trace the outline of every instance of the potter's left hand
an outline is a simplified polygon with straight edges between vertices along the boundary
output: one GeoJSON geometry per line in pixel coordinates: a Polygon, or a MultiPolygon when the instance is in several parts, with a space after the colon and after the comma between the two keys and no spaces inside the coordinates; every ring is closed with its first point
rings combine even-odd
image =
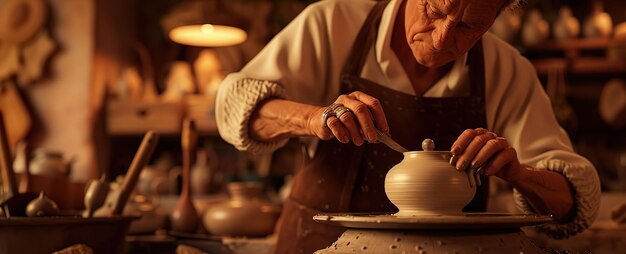
{"type": "Polygon", "coordinates": [[[459,170],[478,170],[479,173],[490,176],[494,175],[505,180],[510,182],[516,179],[522,168],[517,157],[516,150],[509,145],[506,139],[492,132],[482,128],[475,129],[467,129],[459,136],[451,148],[452,157],[450,163],[459,170]]]}

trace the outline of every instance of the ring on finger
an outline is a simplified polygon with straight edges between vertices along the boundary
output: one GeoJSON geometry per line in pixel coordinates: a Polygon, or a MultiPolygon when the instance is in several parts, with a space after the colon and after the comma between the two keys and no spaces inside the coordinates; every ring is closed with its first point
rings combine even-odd
{"type": "Polygon", "coordinates": [[[348,108],[344,106],[341,106],[334,110],[334,111],[337,118],[341,118],[342,115],[346,113],[350,112],[352,111],[348,108]]]}
{"type": "Polygon", "coordinates": [[[327,122],[329,117],[336,117],[337,115],[335,111],[338,108],[343,106],[342,104],[334,103],[333,103],[324,110],[322,114],[321,122],[324,127],[328,127],[327,122]]]}

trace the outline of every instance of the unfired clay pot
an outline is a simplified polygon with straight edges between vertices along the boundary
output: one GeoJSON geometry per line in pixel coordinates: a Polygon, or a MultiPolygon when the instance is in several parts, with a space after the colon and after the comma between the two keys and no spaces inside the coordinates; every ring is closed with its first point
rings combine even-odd
{"type": "Polygon", "coordinates": [[[262,186],[260,183],[244,182],[236,182],[228,184],[228,188],[231,198],[229,201],[214,206],[208,209],[203,218],[204,225],[208,232],[215,235],[226,236],[247,236],[251,237],[258,236],[264,236],[272,233],[279,214],[279,209],[267,201],[262,196],[262,186]]]}
{"type": "Polygon", "coordinates": [[[464,206],[471,201],[476,192],[473,176],[464,172],[458,171],[449,162],[452,154],[448,151],[434,151],[434,144],[428,139],[421,144],[424,151],[412,151],[404,153],[404,159],[390,170],[386,176],[385,183],[385,192],[390,201],[399,208],[399,212],[395,215],[402,216],[444,214],[460,214],[464,206]]]}

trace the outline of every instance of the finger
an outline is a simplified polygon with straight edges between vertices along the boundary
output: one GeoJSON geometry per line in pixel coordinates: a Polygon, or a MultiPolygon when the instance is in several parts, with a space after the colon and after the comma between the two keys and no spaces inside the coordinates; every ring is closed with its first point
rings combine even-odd
{"type": "Polygon", "coordinates": [[[466,129],[457,139],[453,144],[451,148],[451,151],[453,155],[460,155],[466,148],[474,138],[475,136],[483,134],[487,132],[487,130],[482,128],[477,128],[479,129],[466,129]]]}
{"type": "Polygon", "coordinates": [[[488,164],[481,169],[481,173],[490,176],[497,174],[506,166],[511,163],[517,160],[516,150],[511,147],[507,147],[496,154],[488,164]]]}
{"type": "Polygon", "coordinates": [[[385,133],[389,133],[389,128],[385,113],[379,100],[371,96],[359,91],[356,91],[351,94],[355,98],[360,101],[364,103],[369,107],[374,119],[374,123],[379,130],[385,133]]]}
{"type": "Polygon", "coordinates": [[[335,117],[329,117],[327,121],[327,125],[333,134],[340,142],[344,143],[344,144],[349,142],[350,140],[348,131],[343,125],[339,119],[335,117]]]}
{"type": "Polygon", "coordinates": [[[339,119],[343,125],[344,126],[345,126],[349,133],[351,139],[355,145],[359,146],[363,144],[363,138],[359,129],[358,125],[354,116],[351,112],[346,112],[339,117],[339,119]]]}
{"type": "Polygon", "coordinates": [[[471,164],[472,169],[477,169],[481,167],[487,163],[485,162],[491,161],[492,157],[501,151],[509,147],[509,145],[506,139],[501,137],[498,137],[495,139],[488,140],[475,157],[471,164]]]}
{"type": "Polygon", "coordinates": [[[377,138],[376,133],[372,119],[372,115],[370,111],[368,106],[362,102],[347,96],[343,97],[339,96],[342,98],[341,102],[345,107],[349,108],[356,117],[358,121],[360,127],[364,134],[364,137],[370,142],[376,142],[377,138]]]}
{"type": "Polygon", "coordinates": [[[469,167],[474,165],[470,163],[475,161],[475,156],[483,147],[487,142],[496,138],[498,138],[496,134],[492,132],[487,132],[482,134],[475,136],[468,145],[466,149],[460,154],[455,154],[455,156],[458,156],[458,161],[456,165],[457,170],[465,170],[469,167]]]}

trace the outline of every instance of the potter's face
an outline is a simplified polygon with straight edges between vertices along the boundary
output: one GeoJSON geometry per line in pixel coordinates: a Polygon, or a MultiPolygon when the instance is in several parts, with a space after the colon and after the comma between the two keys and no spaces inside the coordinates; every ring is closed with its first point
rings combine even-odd
{"type": "Polygon", "coordinates": [[[505,0],[406,0],[405,13],[405,31],[407,41],[417,62],[427,67],[439,67],[452,61],[468,51],[483,34],[487,31],[494,21],[505,0]]]}

